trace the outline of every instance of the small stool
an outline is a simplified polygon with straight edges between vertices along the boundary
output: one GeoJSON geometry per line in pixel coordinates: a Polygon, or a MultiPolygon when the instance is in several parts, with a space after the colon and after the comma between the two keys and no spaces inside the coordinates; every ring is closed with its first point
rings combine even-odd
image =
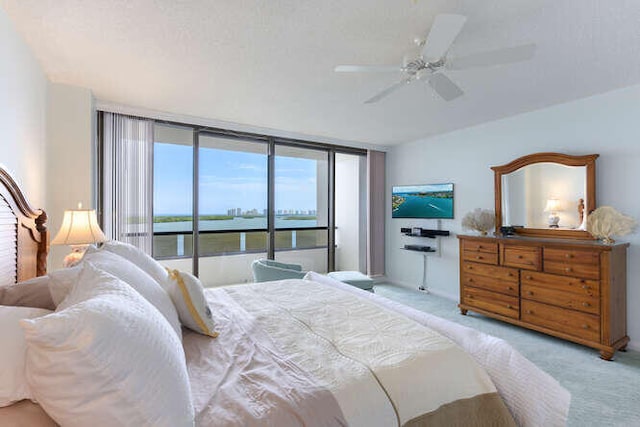
{"type": "Polygon", "coordinates": [[[331,278],[367,291],[373,291],[374,280],[365,275],[360,272],[356,271],[336,271],[326,274],[331,278]]]}

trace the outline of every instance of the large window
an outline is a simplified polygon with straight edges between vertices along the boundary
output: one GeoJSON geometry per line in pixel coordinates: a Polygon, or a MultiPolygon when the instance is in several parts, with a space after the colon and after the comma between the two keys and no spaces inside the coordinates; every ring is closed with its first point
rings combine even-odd
{"type": "MultiPolygon", "coordinates": [[[[146,220],[152,230],[152,255],[166,266],[194,273],[208,286],[251,281],[251,261],[263,257],[301,264],[305,270],[324,272],[335,269],[337,265],[365,271],[364,233],[358,232],[366,222],[361,199],[365,193],[363,175],[364,151],[340,148],[346,152],[336,152],[337,147],[249,134],[242,134],[146,119],[152,126],[152,180],[147,180],[148,191],[153,191],[152,209],[146,220]],[[336,177],[340,178],[340,190],[336,190],[336,177]],[[336,218],[343,229],[336,230],[336,218]]],[[[104,203],[108,188],[103,185],[102,206],[107,209],[118,210],[104,203]]],[[[104,151],[104,159],[111,157],[104,151]]]]}

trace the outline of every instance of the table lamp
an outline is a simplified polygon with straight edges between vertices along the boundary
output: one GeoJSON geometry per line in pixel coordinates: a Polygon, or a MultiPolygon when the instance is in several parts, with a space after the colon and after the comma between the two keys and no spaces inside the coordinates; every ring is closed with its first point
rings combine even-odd
{"type": "Polygon", "coordinates": [[[558,228],[559,226],[558,224],[560,219],[556,212],[561,210],[560,200],[556,199],[548,199],[545,207],[544,212],[549,212],[550,214],[548,218],[548,223],[550,228],[558,228]]]}
{"type": "Polygon", "coordinates": [[[63,263],[64,267],[70,267],[78,263],[82,258],[89,244],[105,242],[107,239],[98,224],[95,210],[91,209],[83,209],[80,202],[77,209],[73,210],[65,210],[62,225],[59,231],[51,243],[55,245],[70,245],[73,251],[64,258],[63,263]]]}

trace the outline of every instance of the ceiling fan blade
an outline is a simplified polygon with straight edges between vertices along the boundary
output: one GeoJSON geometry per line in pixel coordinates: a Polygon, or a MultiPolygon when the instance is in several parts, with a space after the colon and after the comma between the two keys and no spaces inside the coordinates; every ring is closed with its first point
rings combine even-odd
{"type": "Polygon", "coordinates": [[[484,67],[525,61],[533,58],[536,50],[536,44],[531,43],[512,47],[498,49],[479,53],[457,58],[453,58],[447,61],[447,68],[454,70],[460,70],[478,67],[484,67]]]}
{"type": "Polygon", "coordinates": [[[445,75],[441,73],[437,73],[432,75],[428,81],[429,84],[440,97],[447,101],[450,101],[464,94],[461,88],[459,87],[445,75]]]}
{"type": "Polygon", "coordinates": [[[391,65],[340,65],[335,67],[334,71],[337,72],[398,72],[402,71],[401,66],[391,65]]]}
{"type": "Polygon", "coordinates": [[[447,52],[465,24],[467,18],[465,16],[452,14],[441,14],[436,16],[433,24],[425,43],[422,53],[423,58],[430,62],[434,62],[440,60],[447,52]]]}
{"type": "Polygon", "coordinates": [[[399,89],[406,84],[410,82],[410,79],[405,79],[385,89],[369,99],[365,101],[365,105],[366,104],[374,103],[387,96],[393,92],[399,89]]]}

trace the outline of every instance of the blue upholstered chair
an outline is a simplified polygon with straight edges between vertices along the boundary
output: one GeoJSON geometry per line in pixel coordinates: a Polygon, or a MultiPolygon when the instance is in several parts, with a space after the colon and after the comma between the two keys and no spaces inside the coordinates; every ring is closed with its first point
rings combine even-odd
{"type": "Polygon", "coordinates": [[[303,279],[307,272],[302,270],[301,266],[297,264],[288,264],[265,259],[260,259],[252,262],[251,266],[254,279],[255,282],[262,282],[289,279],[303,279]]]}

